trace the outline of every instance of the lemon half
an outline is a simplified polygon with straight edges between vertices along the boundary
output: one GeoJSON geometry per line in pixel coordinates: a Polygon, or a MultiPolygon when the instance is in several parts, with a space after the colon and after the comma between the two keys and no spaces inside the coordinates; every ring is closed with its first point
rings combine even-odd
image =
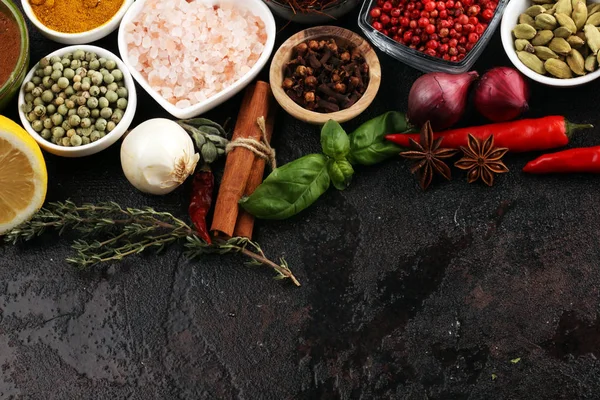
{"type": "Polygon", "coordinates": [[[31,218],[41,207],[45,199],[47,188],[47,170],[41,150],[35,140],[21,127],[6,117],[0,116],[0,236],[31,218]]]}

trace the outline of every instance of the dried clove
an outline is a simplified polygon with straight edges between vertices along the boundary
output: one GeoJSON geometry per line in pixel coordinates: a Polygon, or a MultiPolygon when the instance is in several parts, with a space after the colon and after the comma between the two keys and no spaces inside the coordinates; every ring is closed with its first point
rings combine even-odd
{"type": "Polygon", "coordinates": [[[282,86],[290,98],[299,105],[309,110],[324,113],[334,112],[351,107],[360,99],[365,92],[369,81],[369,66],[358,49],[350,44],[339,42],[332,38],[312,40],[299,44],[294,48],[291,60],[284,67],[284,79],[282,86]]]}

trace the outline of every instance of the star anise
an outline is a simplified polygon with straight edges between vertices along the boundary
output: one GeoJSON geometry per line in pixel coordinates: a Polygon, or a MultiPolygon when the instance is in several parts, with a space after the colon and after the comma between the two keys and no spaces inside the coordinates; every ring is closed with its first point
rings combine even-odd
{"type": "Polygon", "coordinates": [[[464,170],[468,170],[468,183],[472,183],[481,178],[486,185],[493,186],[495,174],[505,173],[509,171],[501,159],[507,152],[509,148],[494,148],[494,138],[492,134],[482,143],[469,133],[468,138],[468,148],[460,147],[465,156],[455,163],[456,167],[464,170]]]}
{"type": "Polygon", "coordinates": [[[429,120],[423,126],[420,133],[420,144],[410,138],[410,147],[414,149],[400,153],[402,157],[415,161],[411,169],[411,173],[418,173],[420,186],[424,191],[431,183],[433,177],[434,171],[438,173],[448,180],[451,180],[451,171],[447,164],[442,160],[450,158],[458,152],[454,149],[440,148],[443,138],[433,139],[433,133],[429,120]]]}

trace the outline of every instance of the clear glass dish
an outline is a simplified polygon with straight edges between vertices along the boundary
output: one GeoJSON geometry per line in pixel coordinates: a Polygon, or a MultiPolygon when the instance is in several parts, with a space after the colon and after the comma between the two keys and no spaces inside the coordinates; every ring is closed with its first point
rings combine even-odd
{"type": "Polygon", "coordinates": [[[458,62],[447,61],[441,58],[430,56],[395,41],[373,28],[369,12],[377,2],[377,0],[366,0],[363,5],[360,11],[358,22],[361,29],[371,42],[382,51],[408,65],[416,69],[426,72],[444,72],[457,74],[468,71],[479,57],[493,35],[501,20],[503,11],[509,0],[499,0],[496,10],[493,17],[488,26],[477,43],[466,55],[464,59],[458,62]]]}

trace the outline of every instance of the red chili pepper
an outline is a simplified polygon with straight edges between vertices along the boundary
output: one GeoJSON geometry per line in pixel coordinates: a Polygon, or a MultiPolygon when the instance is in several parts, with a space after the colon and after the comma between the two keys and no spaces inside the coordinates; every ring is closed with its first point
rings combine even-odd
{"type": "MultiPolygon", "coordinates": [[[[524,152],[550,149],[567,145],[571,136],[576,130],[594,127],[589,124],[575,124],[568,122],[563,116],[549,116],[544,118],[534,119],[529,119],[485,125],[483,126],[450,130],[434,135],[434,138],[443,137],[442,146],[446,148],[468,147],[468,134],[471,134],[481,141],[487,139],[490,135],[494,135],[494,146],[508,148],[512,152],[524,152]]],[[[419,134],[392,134],[386,135],[386,139],[404,147],[410,147],[409,138],[419,142],[419,134]]]]}
{"type": "Polygon", "coordinates": [[[595,147],[571,149],[551,154],[544,155],[528,163],[523,169],[523,172],[535,174],[562,173],[593,173],[600,174],[600,146],[595,147]]]}
{"type": "Polygon", "coordinates": [[[193,180],[191,201],[188,209],[190,217],[200,237],[211,245],[212,241],[208,230],[206,218],[212,204],[213,193],[214,189],[214,175],[208,166],[205,166],[196,173],[193,180]]]}

